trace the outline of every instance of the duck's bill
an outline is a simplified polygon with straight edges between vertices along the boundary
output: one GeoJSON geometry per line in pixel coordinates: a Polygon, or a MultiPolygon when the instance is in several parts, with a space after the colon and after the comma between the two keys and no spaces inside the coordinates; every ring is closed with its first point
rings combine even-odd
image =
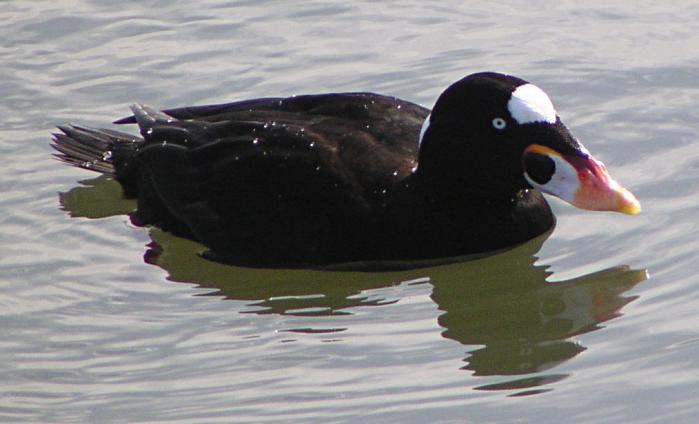
{"type": "Polygon", "coordinates": [[[616,182],[609,174],[603,163],[597,160],[586,152],[581,151],[573,155],[565,155],[543,145],[533,144],[525,149],[522,159],[525,177],[532,186],[541,191],[558,197],[579,208],[600,211],[614,211],[632,215],[637,214],[641,211],[640,203],[633,194],[616,182]]]}

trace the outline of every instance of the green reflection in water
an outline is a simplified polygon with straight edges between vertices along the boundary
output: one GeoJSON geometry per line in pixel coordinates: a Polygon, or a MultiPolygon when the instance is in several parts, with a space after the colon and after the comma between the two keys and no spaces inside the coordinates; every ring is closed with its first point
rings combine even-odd
{"type": "MultiPolygon", "coordinates": [[[[552,383],[566,377],[560,374],[538,375],[586,350],[574,337],[600,328],[600,324],[619,315],[622,307],[636,298],[623,296],[625,292],[647,278],[646,271],[619,266],[554,283],[547,282],[551,274],[544,265],[535,264],[537,254],[547,234],[510,250],[468,261],[409,270],[388,272],[254,269],[225,265],[205,260],[197,254],[205,249],[202,245],[152,228],[150,234],[153,242],[144,259],[165,269],[172,281],[193,283],[216,290],[215,294],[238,300],[250,301],[249,313],[318,316],[352,313],[352,307],[398,302],[371,294],[370,290],[405,283],[429,283],[433,287],[431,298],[442,312],[438,319],[444,337],[467,346],[464,369],[478,376],[520,376],[514,379],[476,388],[483,390],[520,390],[552,383]]],[[[96,218],[129,212],[134,206],[134,202],[120,199],[118,185],[102,176],[61,195],[61,204],[73,216],[96,218]]],[[[342,328],[304,328],[293,331],[312,333],[342,332],[342,328]]],[[[514,395],[536,394],[546,390],[525,390],[514,395]]]]}

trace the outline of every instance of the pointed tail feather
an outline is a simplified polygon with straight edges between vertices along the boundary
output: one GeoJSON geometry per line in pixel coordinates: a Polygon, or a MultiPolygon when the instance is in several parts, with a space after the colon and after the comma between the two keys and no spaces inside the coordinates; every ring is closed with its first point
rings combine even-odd
{"type": "Polygon", "coordinates": [[[73,125],[61,125],[57,127],[61,132],[54,133],[51,146],[58,152],[55,156],[66,164],[114,176],[117,172],[115,165],[115,161],[126,159],[133,155],[138,145],[143,141],[139,138],[128,134],[106,129],[97,129],[73,125]]]}

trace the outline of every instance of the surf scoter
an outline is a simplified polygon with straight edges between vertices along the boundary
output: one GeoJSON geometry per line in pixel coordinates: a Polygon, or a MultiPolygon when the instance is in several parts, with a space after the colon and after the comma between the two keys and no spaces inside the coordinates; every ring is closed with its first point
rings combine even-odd
{"type": "Polygon", "coordinates": [[[553,227],[554,217],[541,192],[552,194],[580,208],[637,214],[641,206],[634,196],[610,177],[604,165],[590,154],[561,121],[549,98],[540,88],[514,76],[487,72],[469,75],[449,86],[438,98],[432,110],[401,99],[370,93],[343,93],[255,99],[217,105],[178,108],[160,111],[138,104],[131,107],[133,115],[114,124],[138,124],[142,138],[113,130],[69,125],[59,126],[61,132],[54,134],[53,145],[63,162],[112,176],[123,186],[124,195],[138,199],[133,222],[152,225],[205,244],[215,260],[250,266],[289,267],[317,266],[343,262],[433,259],[479,253],[511,246],[534,237],[553,227]]]}

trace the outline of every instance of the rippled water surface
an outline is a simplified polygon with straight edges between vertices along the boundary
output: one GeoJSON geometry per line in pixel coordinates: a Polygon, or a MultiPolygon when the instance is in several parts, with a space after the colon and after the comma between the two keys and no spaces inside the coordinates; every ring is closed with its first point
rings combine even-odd
{"type": "Polygon", "coordinates": [[[699,194],[699,6],[694,2],[584,2],[562,1],[467,2],[225,1],[7,1],[0,3],[0,354],[0,422],[72,422],[695,422],[699,409],[699,297],[697,287],[699,194]],[[265,96],[370,89],[430,106],[442,89],[465,74],[483,70],[508,71],[537,83],[549,93],[566,123],[642,202],[644,213],[635,217],[579,211],[552,199],[559,221],[553,233],[506,252],[479,260],[398,272],[289,271],[236,268],[208,262],[196,255],[203,247],[157,230],[131,226],[126,215],[135,205],[121,198],[115,182],[55,161],[48,143],[54,124],[69,122],[100,126],[126,114],[134,100],[162,108],[265,96]]]}

